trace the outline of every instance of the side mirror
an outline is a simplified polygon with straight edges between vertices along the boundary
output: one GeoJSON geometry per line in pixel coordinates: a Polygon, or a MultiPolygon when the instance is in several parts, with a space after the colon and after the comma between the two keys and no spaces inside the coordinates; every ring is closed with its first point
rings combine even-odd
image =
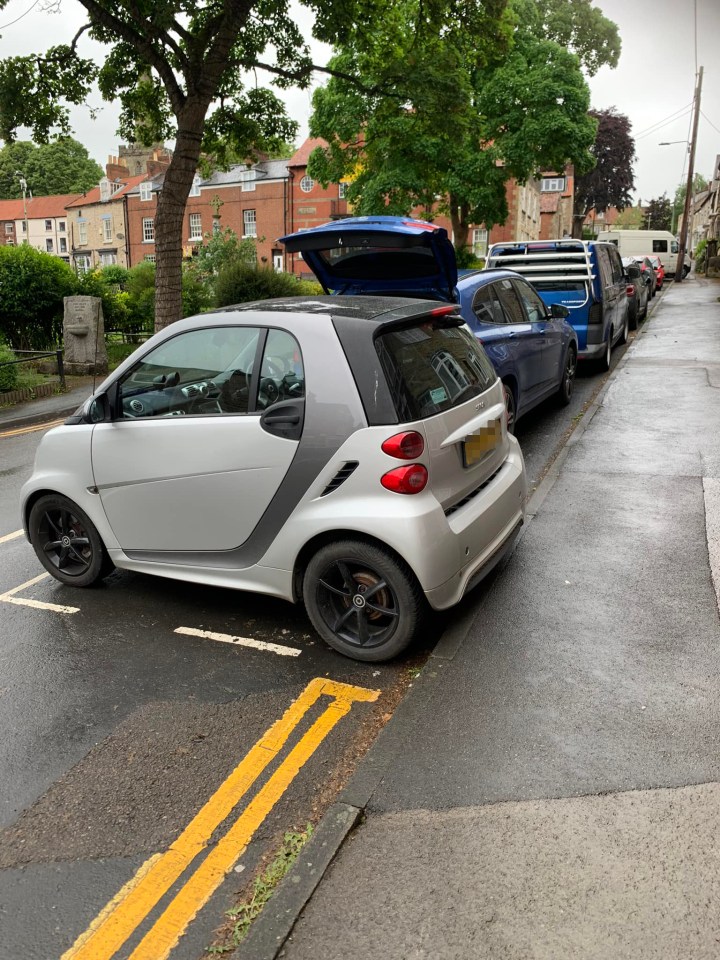
{"type": "Polygon", "coordinates": [[[553,319],[564,319],[570,316],[570,310],[562,304],[555,303],[550,306],[550,314],[553,319]]]}
{"type": "Polygon", "coordinates": [[[106,393],[101,393],[88,401],[84,413],[84,419],[89,423],[97,423],[109,421],[111,418],[111,412],[109,399],[106,393]]]}

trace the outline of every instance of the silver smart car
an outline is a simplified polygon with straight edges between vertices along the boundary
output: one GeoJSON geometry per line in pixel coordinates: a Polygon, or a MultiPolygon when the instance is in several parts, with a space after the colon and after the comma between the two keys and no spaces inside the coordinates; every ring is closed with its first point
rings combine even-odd
{"type": "Polygon", "coordinates": [[[90,586],[116,567],[188,581],[264,593],[304,604],[316,630],[334,649],[362,661],[382,661],[397,655],[414,639],[426,604],[438,610],[452,606],[500,560],[523,523],[526,479],[518,442],[507,431],[502,386],[484,352],[451,304],[394,297],[296,298],[248,304],[180,321],[153,337],[114,372],[77,414],[45,435],[38,449],[34,471],[21,494],[25,531],[44,567],[65,585],[90,586]]]}

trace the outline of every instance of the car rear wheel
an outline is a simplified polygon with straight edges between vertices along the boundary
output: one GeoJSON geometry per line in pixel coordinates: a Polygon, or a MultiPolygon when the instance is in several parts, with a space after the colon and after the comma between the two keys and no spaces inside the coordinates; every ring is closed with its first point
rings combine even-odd
{"type": "Polygon", "coordinates": [[[620,337],[619,342],[622,346],[628,342],[629,334],[629,315],[627,311],[626,312],[625,323],[620,337]]]}
{"type": "Polygon", "coordinates": [[[612,340],[613,333],[611,329],[608,333],[608,337],[604,347],[604,352],[601,359],[597,361],[599,372],[605,372],[609,371],[611,362],[612,340]]]}
{"type": "Polygon", "coordinates": [[[502,386],[507,414],[507,432],[514,435],[516,420],[516,406],[515,395],[511,386],[503,382],[502,386]]]}
{"type": "Polygon", "coordinates": [[[638,326],[639,312],[639,306],[634,298],[630,304],[629,302],[628,308],[629,328],[632,330],[637,330],[638,326]]]}
{"type": "Polygon", "coordinates": [[[78,587],[85,587],[95,584],[112,571],[113,567],[100,536],[91,520],[77,505],[63,495],[47,495],[38,499],[31,509],[28,526],[31,542],[40,562],[59,582],[78,587]]]}
{"type": "Polygon", "coordinates": [[[381,547],[359,541],[346,540],[326,545],[315,554],[308,565],[303,580],[303,597],[310,620],[318,633],[331,647],[348,657],[367,662],[381,662],[395,657],[411,643],[419,626],[425,606],[424,596],[411,570],[381,547]]]}
{"type": "Polygon", "coordinates": [[[577,366],[577,361],[576,352],[572,344],[568,349],[566,356],[563,374],[558,392],[558,399],[561,406],[567,406],[570,402],[572,396],[577,366]]]}

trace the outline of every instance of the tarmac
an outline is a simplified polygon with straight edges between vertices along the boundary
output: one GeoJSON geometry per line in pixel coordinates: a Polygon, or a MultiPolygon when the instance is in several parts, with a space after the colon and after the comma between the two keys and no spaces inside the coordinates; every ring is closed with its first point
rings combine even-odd
{"type": "Polygon", "coordinates": [[[238,951],[237,958],[300,960],[468,960],[619,960],[720,958],[720,619],[720,282],[693,278],[670,288],[612,375],[529,504],[529,523],[505,567],[475,595],[474,612],[443,638],[420,675],[238,951]]]}
{"type": "MultiPolygon", "coordinates": [[[[667,291],[529,502],[527,523],[511,557],[466,603],[381,734],[234,956],[254,960],[425,960],[627,960],[720,958],[720,617],[720,282],[692,277],[667,291]]],[[[0,432],[69,414],[91,393],[87,382],[73,392],[0,410],[0,432]]]]}

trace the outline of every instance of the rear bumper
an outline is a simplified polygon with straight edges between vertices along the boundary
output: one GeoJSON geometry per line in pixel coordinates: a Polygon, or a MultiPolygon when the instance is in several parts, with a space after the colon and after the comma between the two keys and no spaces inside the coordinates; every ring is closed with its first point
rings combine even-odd
{"type": "Polygon", "coordinates": [[[455,572],[437,587],[425,590],[426,598],[433,609],[445,609],[458,603],[466,592],[478,584],[502,559],[510,549],[524,521],[524,504],[527,488],[523,459],[519,447],[515,444],[503,467],[491,485],[479,496],[447,519],[453,541],[457,565],[455,572]]]}
{"type": "Polygon", "coordinates": [[[578,353],[578,360],[591,360],[600,359],[603,355],[606,348],[604,342],[599,344],[588,344],[586,348],[578,353]]]}

